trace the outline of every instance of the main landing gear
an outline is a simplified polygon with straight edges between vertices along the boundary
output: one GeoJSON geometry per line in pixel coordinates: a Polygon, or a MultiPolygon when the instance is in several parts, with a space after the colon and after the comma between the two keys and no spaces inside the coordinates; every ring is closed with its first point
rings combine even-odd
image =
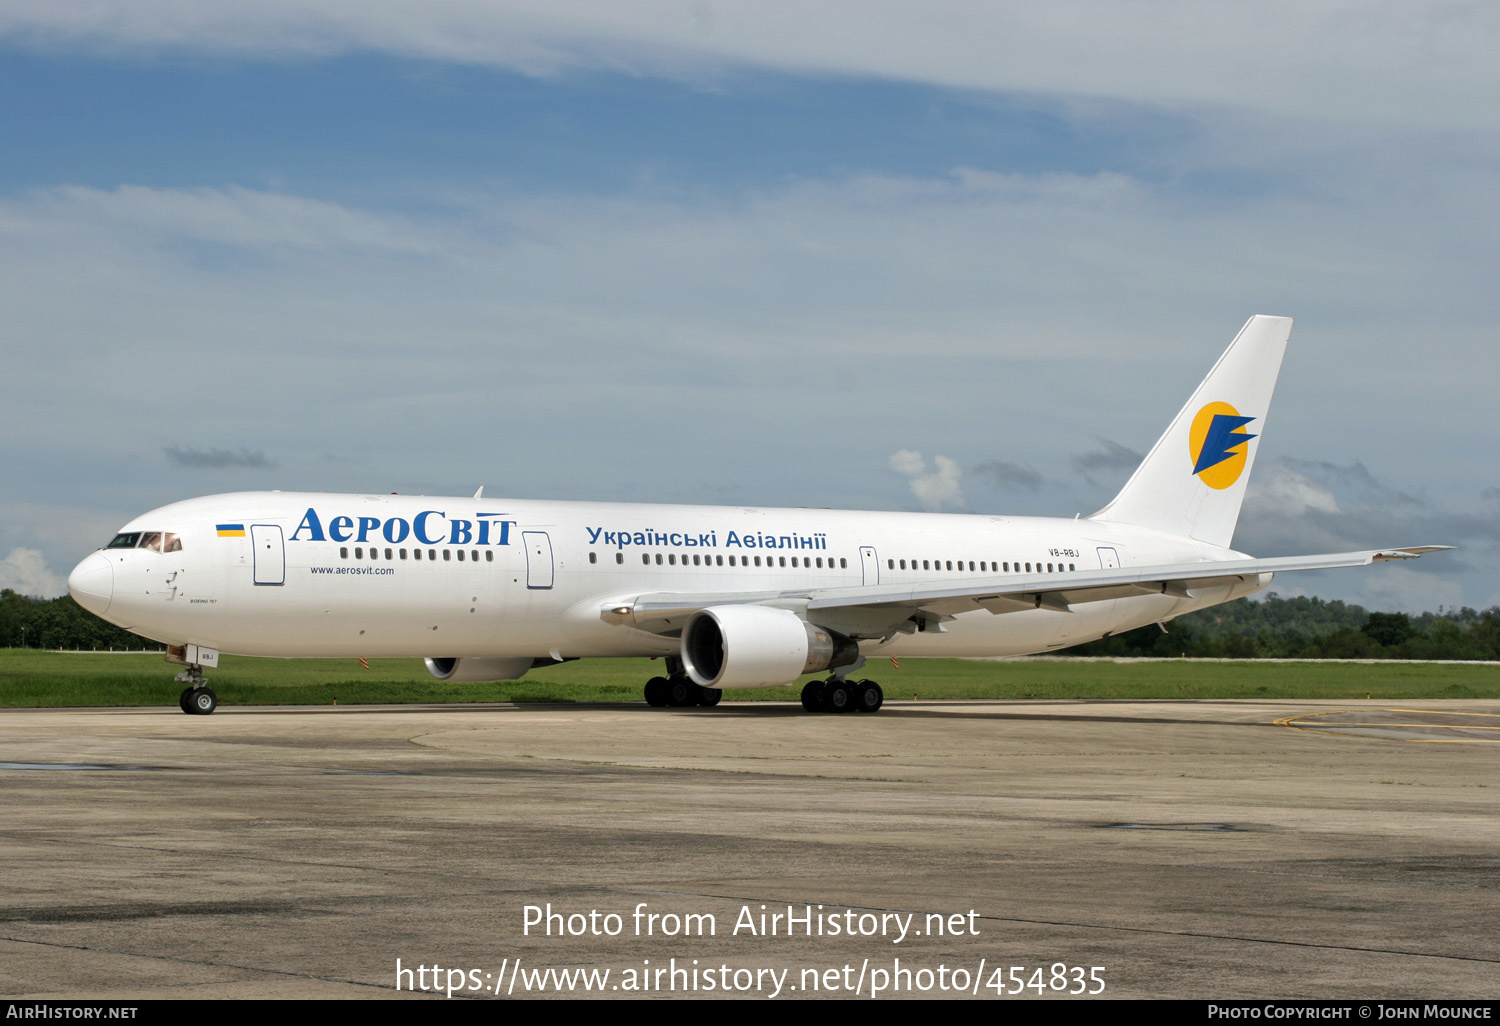
{"type": "Polygon", "coordinates": [[[189,685],[179,696],[179,705],[183,713],[190,714],[207,715],[213,713],[218,704],[217,696],[207,685],[201,666],[190,666],[188,669],[176,675],[175,680],[189,685]]]}
{"type": "Polygon", "coordinates": [[[716,706],[722,698],[722,690],[701,687],[684,674],[675,674],[670,677],[654,677],[645,684],[645,701],[654,707],[716,706]]]}
{"type": "Polygon", "coordinates": [[[805,685],[801,694],[802,706],[809,712],[821,712],[839,713],[852,711],[867,712],[876,712],[883,705],[883,691],[879,684],[870,680],[852,682],[835,677],[825,681],[812,681],[805,685]]]}
{"type": "MultiPolygon", "coordinates": [[[[801,691],[802,706],[809,712],[874,712],[881,708],[884,698],[883,691],[879,684],[870,680],[850,681],[834,676],[825,681],[811,681],[801,691]]],[[[700,687],[686,675],[679,660],[669,656],[667,662],[668,676],[652,677],[645,686],[644,694],[647,704],[654,707],[714,706],[720,702],[723,690],[700,687]]],[[[858,663],[843,669],[854,669],[858,663]]]]}

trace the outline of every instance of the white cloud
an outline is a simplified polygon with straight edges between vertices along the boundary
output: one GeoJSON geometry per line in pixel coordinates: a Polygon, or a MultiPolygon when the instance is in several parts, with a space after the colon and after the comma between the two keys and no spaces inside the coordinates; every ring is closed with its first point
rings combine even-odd
{"type": "Polygon", "coordinates": [[[45,598],[53,598],[67,592],[65,579],[50,570],[40,550],[25,548],[13,548],[0,563],[0,589],[9,589],[23,595],[45,598]]]}
{"type": "Polygon", "coordinates": [[[1287,466],[1271,463],[1256,466],[1244,503],[1245,512],[1252,515],[1277,516],[1299,516],[1313,511],[1336,514],[1341,512],[1333,492],[1287,466]]]}
{"type": "Polygon", "coordinates": [[[945,509],[961,509],[966,506],[960,483],[961,471],[956,461],[943,455],[934,455],[934,470],[929,472],[923,456],[919,452],[903,449],[891,455],[889,462],[891,469],[905,477],[913,494],[927,510],[936,512],[945,509]]]}

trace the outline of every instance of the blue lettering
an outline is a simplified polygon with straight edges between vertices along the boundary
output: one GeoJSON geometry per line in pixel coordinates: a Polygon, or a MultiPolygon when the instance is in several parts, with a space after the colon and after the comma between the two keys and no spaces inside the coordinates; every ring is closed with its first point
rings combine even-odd
{"type": "Polygon", "coordinates": [[[741,541],[736,531],[730,529],[726,541],[726,547],[733,547],[741,545],[741,541]]]}
{"type": "Polygon", "coordinates": [[[382,531],[383,535],[388,542],[398,544],[406,539],[410,530],[409,526],[404,519],[394,518],[385,522],[382,531]]]}
{"type": "Polygon", "coordinates": [[[413,523],[414,537],[421,543],[427,545],[435,545],[444,543],[441,536],[434,538],[428,536],[426,530],[426,518],[432,516],[445,517],[444,513],[437,511],[423,511],[416,516],[413,523]]]}
{"type": "Polygon", "coordinates": [[[317,513],[313,508],[309,507],[301,523],[291,537],[293,541],[300,540],[299,536],[304,529],[310,532],[308,540],[313,541],[324,541],[325,537],[317,513]]]}
{"type": "Polygon", "coordinates": [[[589,535],[589,543],[593,544],[597,543],[598,538],[603,528],[592,528],[590,527],[585,529],[589,535]]]}
{"type": "Polygon", "coordinates": [[[329,535],[333,541],[344,542],[350,540],[353,523],[352,517],[338,516],[331,521],[329,527],[329,535]]]}
{"type": "MultiPolygon", "coordinates": [[[[489,529],[492,523],[500,523],[500,539],[493,544],[500,545],[508,545],[508,537],[509,527],[516,521],[493,521],[485,518],[498,516],[499,514],[479,513],[479,532],[478,545],[491,545],[489,529]]],[[[597,529],[588,529],[592,534],[597,535],[597,529]]]]}
{"type": "Polygon", "coordinates": [[[378,528],[380,524],[380,519],[371,517],[361,517],[359,520],[359,533],[356,541],[360,542],[364,542],[368,540],[368,533],[378,528]]]}
{"type": "Polygon", "coordinates": [[[472,522],[455,518],[451,523],[451,529],[450,544],[459,545],[470,544],[472,540],[472,522]]]}

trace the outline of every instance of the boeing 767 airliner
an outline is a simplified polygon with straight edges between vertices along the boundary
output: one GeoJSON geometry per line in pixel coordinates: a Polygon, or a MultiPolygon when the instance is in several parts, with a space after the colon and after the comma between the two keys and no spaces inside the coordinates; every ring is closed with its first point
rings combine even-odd
{"type": "Polygon", "coordinates": [[[168,646],[168,660],[183,665],[182,711],[206,715],[218,704],[203,675],[223,653],[286,657],[423,657],[435,678],[459,681],[510,680],[533,668],[591,656],[663,656],[667,672],[644,685],[651,706],[716,705],[725,689],[792,685],[804,674],[829,674],[801,689],[808,710],[875,712],[884,699],[878,683],[848,678],[871,655],[993,656],[1054,651],[1258,592],[1276,572],[1364,565],[1448,547],[1424,546],[1282,558],[1252,558],[1229,548],[1292,322],[1285,317],[1251,317],[1113,501],[1091,516],[1073,519],[971,515],[540,501],[473,498],[259,492],[225,494],[173,503],[137,517],[70,573],[69,591],[81,605],[111,622],[168,646]]]}

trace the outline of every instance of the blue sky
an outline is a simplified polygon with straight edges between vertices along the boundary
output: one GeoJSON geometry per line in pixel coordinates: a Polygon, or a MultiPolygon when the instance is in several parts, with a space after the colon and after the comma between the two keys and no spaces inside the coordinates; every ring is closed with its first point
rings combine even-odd
{"type": "Polygon", "coordinates": [[[521,496],[1074,514],[1103,506],[1249,314],[1298,318],[1236,544],[1259,556],[1438,541],[1464,549],[1407,566],[1283,579],[1275,587],[1399,610],[1500,603],[1500,470],[1492,451],[1500,158],[1495,50],[1500,19],[1486,4],[1212,4],[726,3],[330,2],[186,5],[100,1],[79,5],[14,3],[0,15],[0,347],[12,372],[0,380],[0,586],[53,595],[74,562],[140,510],[191,495],[251,488],[505,494],[521,496]]]}

